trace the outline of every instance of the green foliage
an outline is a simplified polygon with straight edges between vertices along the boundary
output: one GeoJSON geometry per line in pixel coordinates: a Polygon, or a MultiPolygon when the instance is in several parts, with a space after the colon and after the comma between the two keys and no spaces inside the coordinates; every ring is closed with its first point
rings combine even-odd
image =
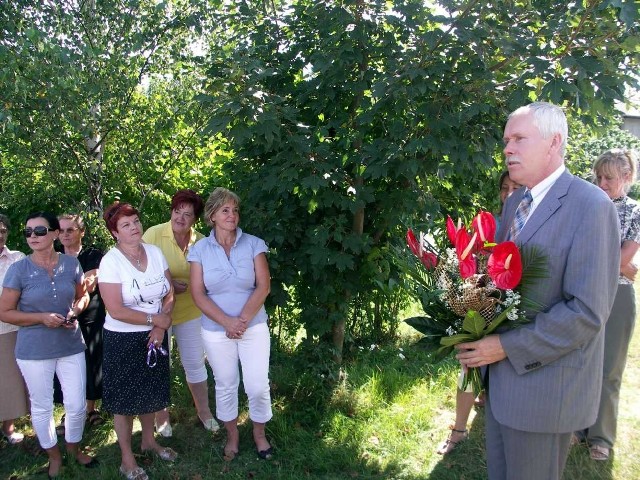
{"type": "MultiPolygon", "coordinates": [[[[342,378],[332,383],[310,371],[308,364],[297,354],[273,350],[270,374],[274,416],[267,426],[268,435],[276,450],[275,460],[268,462],[257,459],[245,398],[241,395],[239,424],[240,434],[240,455],[232,462],[225,462],[220,453],[226,440],[224,433],[211,434],[203,429],[197,418],[175,348],[172,372],[172,407],[173,438],[158,441],[174,449],[181,455],[174,464],[140,456],[135,458],[154,479],[206,479],[222,477],[229,480],[256,479],[291,480],[383,479],[486,480],[484,412],[482,408],[473,409],[468,424],[470,437],[445,458],[435,453],[437,445],[446,438],[455,415],[456,381],[461,367],[453,360],[436,366],[427,364],[424,351],[413,346],[413,339],[403,335],[399,344],[356,348],[345,361],[342,378]]],[[[636,453],[640,444],[640,420],[637,414],[637,400],[640,376],[640,336],[636,334],[631,345],[620,402],[617,448],[610,462],[592,462],[584,445],[572,447],[563,478],[567,480],[631,479],[640,477],[640,459],[636,453]]],[[[100,465],[90,473],[72,461],[66,461],[59,480],[84,478],[116,480],[121,459],[112,421],[107,415],[107,422],[102,426],[85,428],[82,445],[100,458],[100,465]]],[[[26,442],[16,449],[0,439],[0,478],[43,478],[42,470],[47,464],[47,455],[40,450],[27,416],[17,421],[17,429],[27,434],[26,442]]],[[[141,437],[137,420],[132,442],[134,452],[139,452],[141,437]]],[[[56,420],[63,414],[62,407],[56,407],[56,420]]],[[[210,387],[210,400],[213,406],[213,391],[210,387]]]]}
{"type": "Polygon", "coordinates": [[[17,225],[33,210],[46,209],[58,214],[65,211],[86,213],[89,230],[97,235],[97,244],[110,241],[103,229],[100,215],[106,205],[119,198],[142,208],[145,226],[165,221],[168,215],[168,199],[179,188],[188,187],[202,191],[205,181],[220,174],[215,167],[216,156],[227,153],[221,140],[200,136],[202,128],[209,119],[193,98],[200,85],[200,59],[191,48],[205,12],[205,5],[183,0],[162,1],[116,0],[101,2],[65,2],[19,0],[5,4],[0,11],[0,141],[0,210],[8,212],[17,225]]]}
{"type": "MultiPolygon", "coordinates": [[[[166,221],[168,200],[176,189],[188,187],[205,194],[218,184],[236,190],[243,199],[243,228],[269,242],[272,283],[269,314],[282,314],[283,345],[293,345],[305,334],[310,341],[332,338],[334,355],[341,354],[343,341],[358,343],[360,337],[391,338],[397,325],[396,313],[408,298],[396,285],[397,268],[386,260],[389,247],[403,237],[406,223],[417,226],[444,215],[468,217],[496,196],[502,129],[507,112],[535,98],[560,103],[580,122],[614,115],[614,100],[623,100],[625,85],[634,86],[639,54],[637,2],[623,0],[575,2],[502,0],[495,2],[441,1],[437,9],[417,0],[385,2],[379,0],[240,2],[173,0],[45,1],[17,0],[3,3],[0,14],[0,210],[9,213],[16,227],[32,209],[86,212],[93,242],[109,244],[99,216],[105,205],[119,197],[142,208],[144,226],[166,221]]],[[[9,244],[23,246],[15,230],[9,244]]]]}
{"type": "Polygon", "coordinates": [[[213,111],[209,131],[226,136],[236,155],[224,173],[244,200],[245,229],[266,238],[271,248],[274,298],[278,305],[293,300],[309,338],[322,338],[331,331],[335,347],[341,349],[340,332],[363,299],[380,294],[379,285],[390,274],[370,267],[371,253],[402,237],[403,223],[424,220],[425,215],[474,212],[484,203],[499,172],[494,160],[507,112],[537,98],[564,104],[581,116],[607,114],[624,94],[624,85],[636,82],[629,74],[638,62],[637,41],[637,11],[625,4],[537,2],[442,2],[444,10],[432,11],[419,1],[395,2],[391,11],[388,2],[370,1],[335,2],[302,0],[253,7],[244,2],[225,6],[211,46],[208,92],[199,99],[213,111]]]}
{"type": "MultiPolygon", "coordinates": [[[[614,119],[610,122],[602,122],[590,127],[577,123],[573,124],[571,139],[567,151],[567,166],[575,174],[589,181],[593,180],[592,166],[597,158],[606,151],[615,148],[624,148],[633,149],[640,154],[640,139],[629,132],[621,129],[619,119],[614,119]]],[[[639,198],[637,185],[630,193],[632,197],[639,198]]]]}

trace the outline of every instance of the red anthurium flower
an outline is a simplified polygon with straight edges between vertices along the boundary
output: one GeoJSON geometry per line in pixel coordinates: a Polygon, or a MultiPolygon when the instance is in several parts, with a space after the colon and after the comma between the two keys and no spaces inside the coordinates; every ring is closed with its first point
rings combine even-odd
{"type": "Polygon", "coordinates": [[[452,245],[455,246],[456,244],[456,235],[458,231],[462,228],[461,220],[459,218],[457,228],[450,216],[447,216],[446,229],[448,237],[452,245]]]}
{"type": "Polygon", "coordinates": [[[477,232],[470,239],[468,232],[463,228],[457,230],[455,246],[458,258],[461,277],[465,279],[476,273],[477,266],[474,255],[476,247],[477,232]]]}
{"type": "Polygon", "coordinates": [[[437,266],[438,260],[437,256],[433,253],[431,252],[423,251],[421,258],[420,256],[421,261],[425,267],[429,270],[433,269],[437,266]]]}
{"type": "Polygon", "coordinates": [[[488,261],[488,273],[498,288],[503,289],[513,289],[519,284],[522,277],[522,261],[520,253],[515,243],[508,241],[499,244],[494,247],[491,255],[488,261]]]}
{"type": "Polygon", "coordinates": [[[406,239],[407,237],[407,243],[412,252],[418,257],[425,267],[429,270],[435,268],[437,265],[438,261],[437,257],[434,253],[424,250],[422,246],[422,234],[420,240],[418,240],[412,230],[413,229],[408,229],[406,239]]]}
{"type": "Polygon", "coordinates": [[[412,252],[417,256],[420,257],[420,245],[413,232],[412,229],[409,228],[406,235],[407,243],[412,252]]]}
{"type": "Polygon", "coordinates": [[[485,242],[494,243],[496,228],[496,224],[494,216],[490,212],[480,211],[476,217],[472,220],[472,227],[478,234],[478,240],[483,247],[485,242]]]}

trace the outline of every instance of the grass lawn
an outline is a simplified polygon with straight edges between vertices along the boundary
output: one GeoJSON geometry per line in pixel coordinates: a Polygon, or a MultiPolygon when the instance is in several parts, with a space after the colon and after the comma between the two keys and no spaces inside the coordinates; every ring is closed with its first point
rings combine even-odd
{"type": "MultiPolygon", "coordinates": [[[[427,365],[422,352],[412,346],[415,338],[407,327],[398,345],[361,347],[349,352],[342,377],[337,384],[328,382],[322,368],[301,368],[299,360],[285,353],[273,352],[272,370],[274,417],[267,427],[277,454],[273,461],[261,461],[256,455],[246,414],[241,415],[241,454],[231,463],[222,459],[223,433],[209,434],[197,421],[179,363],[173,370],[173,438],[160,440],[161,444],[174,448],[180,455],[175,465],[150,457],[140,456],[138,460],[153,479],[201,480],[210,478],[251,479],[388,479],[478,480],[486,479],[482,409],[472,412],[470,438],[445,458],[434,453],[437,444],[445,438],[453,418],[457,364],[453,361],[435,366],[427,365]]],[[[640,335],[637,328],[632,343],[622,391],[619,420],[619,437],[612,461],[597,463],[589,460],[587,448],[579,446],[572,449],[564,480],[631,479],[640,478],[640,458],[635,453],[640,447],[640,403],[637,398],[640,387],[640,335]]],[[[120,460],[115,434],[110,419],[104,425],[87,429],[83,444],[100,458],[101,467],[87,471],[68,460],[59,479],[117,479],[120,460]]],[[[47,456],[40,451],[27,419],[23,419],[17,426],[29,436],[21,446],[11,447],[0,440],[0,479],[46,478],[47,456]]],[[[134,449],[139,449],[140,437],[138,432],[134,437],[134,449]]],[[[56,410],[56,419],[63,413],[56,410]]],[[[240,408],[246,412],[246,402],[240,408]]]]}

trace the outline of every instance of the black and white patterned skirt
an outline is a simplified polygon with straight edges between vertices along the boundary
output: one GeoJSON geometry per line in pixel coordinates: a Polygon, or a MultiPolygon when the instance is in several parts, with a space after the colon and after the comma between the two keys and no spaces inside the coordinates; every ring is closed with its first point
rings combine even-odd
{"type": "MultiPolygon", "coordinates": [[[[170,400],[170,388],[169,357],[159,354],[151,360],[158,361],[152,369],[147,363],[147,355],[148,331],[138,332],[113,332],[105,329],[103,339],[103,398],[102,403],[103,409],[113,414],[130,416],[147,414],[159,411],[169,406],[170,400]]],[[[168,352],[168,338],[165,331],[163,342],[164,349],[168,352]]]]}

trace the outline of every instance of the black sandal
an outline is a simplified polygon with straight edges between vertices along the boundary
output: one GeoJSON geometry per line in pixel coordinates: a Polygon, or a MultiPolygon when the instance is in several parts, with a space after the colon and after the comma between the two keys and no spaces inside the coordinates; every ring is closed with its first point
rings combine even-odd
{"type": "Polygon", "coordinates": [[[104,419],[102,418],[101,413],[97,410],[93,410],[87,413],[87,418],[86,420],[89,425],[94,426],[98,426],[103,424],[104,423],[104,419]]]}
{"type": "Polygon", "coordinates": [[[269,448],[265,450],[257,451],[257,453],[260,459],[265,460],[269,460],[273,459],[274,451],[273,447],[269,447],[269,448]]]}
{"type": "Polygon", "coordinates": [[[436,452],[436,453],[441,455],[445,455],[449,453],[455,449],[459,444],[468,438],[468,432],[466,429],[462,430],[451,428],[451,432],[447,439],[440,445],[436,452]],[[452,440],[452,436],[454,432],[462,436],[460,439],[456,441],[452,440]]]}

